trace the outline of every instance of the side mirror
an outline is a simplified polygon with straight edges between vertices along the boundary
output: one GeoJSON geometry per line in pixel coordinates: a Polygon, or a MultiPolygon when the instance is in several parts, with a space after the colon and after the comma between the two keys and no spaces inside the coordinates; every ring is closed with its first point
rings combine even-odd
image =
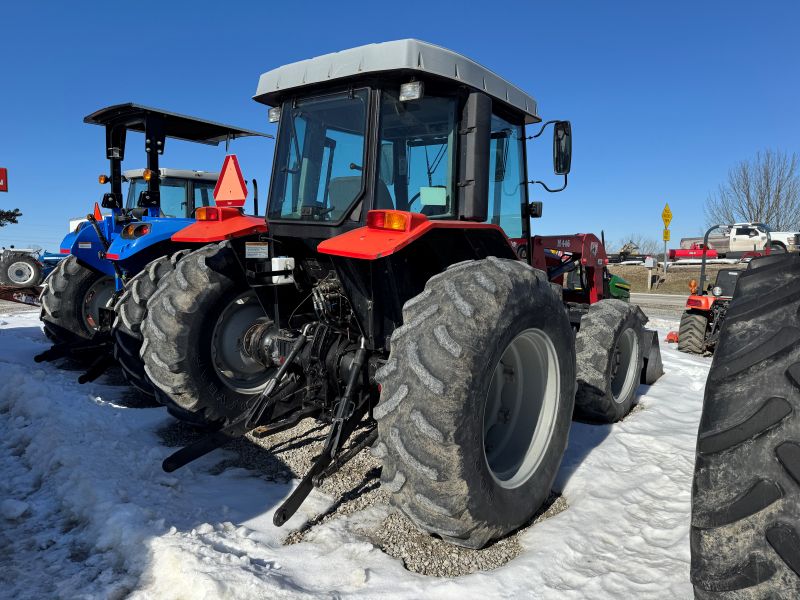
{"type": "Polygon", "coordinates": [[[561,175],[565,175],[569,174],[571,166],[571,154],[572,150],[571,131],[571,123],[568,121],[557,121],[555,124],[553,138],[553,155],[554,173],[561,175]]]}

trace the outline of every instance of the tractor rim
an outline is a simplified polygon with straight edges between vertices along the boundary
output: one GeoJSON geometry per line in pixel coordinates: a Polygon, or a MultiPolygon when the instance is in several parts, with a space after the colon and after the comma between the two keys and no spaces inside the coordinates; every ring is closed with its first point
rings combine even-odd
{"type": "Polygon", "coordinates": [[[613,399],[618,404],[624,402],[635,386],[638,378],[635,367],[639,346],[639,340],[634,329],[629,328],[624,330],[615,347],[612,371],[611,388],[613,399]]]}
{"type": "Polygon", "coordinates": [[[27,262],[21,261],[16,261],[10,265],[7,271],[7,274],[12,283],[18,285],[30,285],[35,277],[34,269],[27,262]]]}
{"type": "Polygon", "coordinates": [[[114,280],[110,277],[102,277],[91,285],[84,296],[82,305],[83,311],[82,313],[84,322],[90,331],[96,331],[100,329],[100,309],[108,307],[113,300],[115,289],[114,280]]]}
{"type": "Polygon", "coordinates": [[[560,396],[560,372],[555,348],[550,338],[540,329],[528,329],[519,334],[506,348],[494,370],[484,404],[483,419],[483,450],[486,463],[493,478],[498,485],[507,489],[517,488],[527,482],[539,467],[549,447],[555,426],[560,396]]]}
{"type": "Polygon", "coordinates": [[[251,289],[234,298],[224,309],[217,320],[212,335],[211,352],[212,364],[217,375],[226,387],[237,393],[250,394],[260,391],[265,385],[271,374],[262,364],[254,360],[245,352],[243,344],[245,335],[253,324],[264,317],[264,312],[255,294],[251,289]]]}

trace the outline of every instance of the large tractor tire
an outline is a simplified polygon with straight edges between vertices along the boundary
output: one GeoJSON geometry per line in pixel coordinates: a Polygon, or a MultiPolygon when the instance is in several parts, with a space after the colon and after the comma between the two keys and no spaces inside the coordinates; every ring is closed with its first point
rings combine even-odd
{"type": "Polygon", "coordinates": [[[800,315],[800,256],[788,253],[781,261],[769,260],[757,263],[741,274],[720,337],[707,382],[699,431],[693,487],[691,542],[692,561],[691,575],[697,599],[759,598],[800,599],[800,315]]]}
{"type": "Polygon", "coordinates": [[[593,304],[587,314],[583,316],[576,339],[577,389],[575,403],[575,417],[592,422],[611,423],[621,420],[632,409],[641,375],[644,358],[644,325],[648,320],[639,307],[617,299],[606,299],[593,304]]]}
{"type": "Polygon", "coordinates": [[[145,371],[157,389],[156,395],[165,405],[171,401],[204,423],[224,423],[240,415],[264,387],[272,372],[246,355],[242,349],[242,340],[249,327],[266,316],[256,296],[245,280],[231,275],[241,271],[233,250],[228,242],[206,246],[191,253],[178,262],[175,270],[164,276],[148,304],[148,311],[141,328],[143,339],[141,354],[145,371]],[[168,399],[160,398],[163,393],[168,399]]]}
{"type": "Polygon", "coordinates": [[[100,309],[108,306],[112,301],[115,289],[113,278],[97,272],[81,265],[74,256],[70,256],[60,262],[45,281],[40,299],[42,305],[41,316],[46,336],[54,342],[70,342],[83,339],[89,339],[102,330],[100,315],[100,309]]]}
{"type": "Polygon", "coordinates": [[[681,318],[678,335],[678,350],[682,352],[696,354],[703,354],[705,350],[705,340],[708,323],[708,318],[704,315],[696,313],[684,312],[681,318]]]}
{"type": "Polygon", "coordinates": [[[392,333],[390,358],[375,376],[382,385],[380,400],[373,413],[378,423],[379,440],[372,452],[383,459],[381,482],[392,502],[422,530],[462,546],[479,549],[491,540],[510,533],[529,522],[550,492],[567,443],[574,401],[575,371],[574,337],[560,295],[543,274],[519,261],[492,258],[462,262],[429,279],[424,291],[403,306],[403,325],[392,333]]]}
{"type": "Polygon", "coordinates": [[[11,252],[5,252],[0,259],[0,283],[17,287],[29,287],[38,286],[42,281],[42,267],[35,257],[27,253],[11,252]]]}
{"type": "Polygon", "coordinates": [[[128,281],[124,291],[115,304],[115,318],[112,328],[113,350],[114,356],[122,369],[125,381],[146,397],[154,398],[155,393],[152,384],[144,371],[144,364],[140,355],[143,339],[141,331],[141,325],[147,313],[147,303],[156,291],[158,284],[165,275],[174,271],[177,262],[190,251],[182,250],[171,255],[160,257],[150,263],[139,273],[128,281]]]}

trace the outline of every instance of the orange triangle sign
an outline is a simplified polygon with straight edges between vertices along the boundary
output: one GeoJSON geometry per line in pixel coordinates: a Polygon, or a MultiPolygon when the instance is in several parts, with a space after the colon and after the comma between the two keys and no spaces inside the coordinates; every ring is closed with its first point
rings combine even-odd
{"type": "Polygon", "coordinates": [[[244,206],[247,195],[247,188],[238,163],[236,155],[226,155],[214,192],[214,198],[217,206],[240,207],[244,206]]]}

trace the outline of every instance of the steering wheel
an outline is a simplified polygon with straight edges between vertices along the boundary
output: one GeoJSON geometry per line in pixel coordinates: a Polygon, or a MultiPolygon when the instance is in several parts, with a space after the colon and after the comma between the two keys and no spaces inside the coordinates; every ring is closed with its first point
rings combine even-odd
{"type": "Polygon", "coordinates": [[[421,203],[421,191],[417,193],[408,201],[407,205],[408,209],[409,212],[420,212],[422,208],[421,203]],[[416,211],[412,210],[412,205],[418,200],[420,200],[420,210],[416,211]]]}

